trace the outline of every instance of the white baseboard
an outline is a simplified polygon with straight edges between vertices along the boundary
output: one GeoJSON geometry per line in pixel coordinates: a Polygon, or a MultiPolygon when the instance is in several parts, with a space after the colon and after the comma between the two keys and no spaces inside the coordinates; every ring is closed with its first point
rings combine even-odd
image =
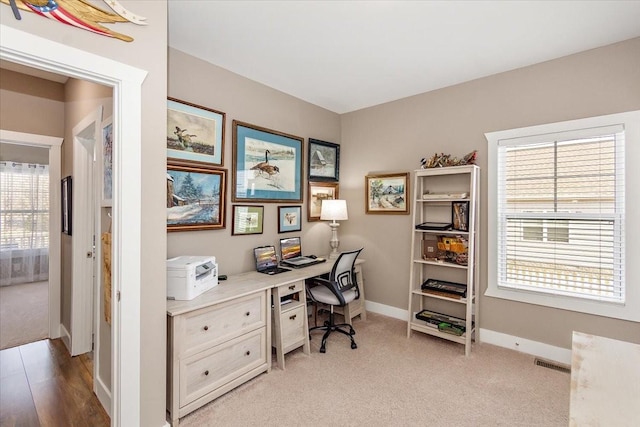
{"type": "MultiPolygon", "coordinates": [[[[502,333],[486,329],[480,328],[480,338],[482,343],[486,343],[514,350],[567,365],[571,365],[571,350],[502,333]]],[[[365,301],[365,307],[367,311],[380,314],[404,321],[407,321],[409,315],[408,310],[401,309],[394,307],[370,301],[365,301]]]]}
{"type": "Polygon", "coordinates": [[[71,338],[70,334],[63,324],[61,322],[60,327],[60,336],[62,340],[70,354],[71,354],[71,338]]]}
{"type": "Polygon", "coordinates": [[[365,309],[374,313],[380,314],[400,320],[407,322],[408,317],[408,311],[406,310],[374,302],[370,301],[365,301],[365,309]]]}
{"type": "Polygon", "coordinates": [[[95,388],[95,392],[98,399],[109,416],[110,417],[112,416],[111,411],[111,395],[110,391],[106,386],[101,378],[102,377],[97,376],[94,380],[95,388]]]}

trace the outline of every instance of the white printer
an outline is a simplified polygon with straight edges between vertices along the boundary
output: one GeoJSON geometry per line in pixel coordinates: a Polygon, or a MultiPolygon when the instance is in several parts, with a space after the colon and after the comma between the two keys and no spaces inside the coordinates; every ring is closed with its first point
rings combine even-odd
{"type": "Polygon", "coordinates": [[[180,256],[166,260],[167,268],[167,299],[184,300],[190,300],[194,298],[218,285],[218,267],[213,256],[180,256]]]}

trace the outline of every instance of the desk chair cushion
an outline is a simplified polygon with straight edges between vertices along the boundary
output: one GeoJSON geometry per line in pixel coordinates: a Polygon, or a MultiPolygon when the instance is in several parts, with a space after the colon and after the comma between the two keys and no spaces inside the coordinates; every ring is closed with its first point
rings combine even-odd
{"type": "Polygon", "coordinates": [[[342,293],[342,297],[344,298],[344,304],[341,304],[341,302],[335,294],[328,287],[317,284],[321,281],[315,278],[314,283],[319,285],[315,286],[309,289],[309,292],[314,300],[321,303],[331,305],[339,306],[348,304],[357,298],[358,295],[355,289],[350,289],[342,293]]]}

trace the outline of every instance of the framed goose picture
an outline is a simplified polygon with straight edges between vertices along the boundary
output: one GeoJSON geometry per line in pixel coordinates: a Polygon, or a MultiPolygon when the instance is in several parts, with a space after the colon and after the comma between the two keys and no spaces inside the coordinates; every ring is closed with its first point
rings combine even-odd
{"type": "Polygon", "coordinates": [[[302,180],[303,150],[303,138],[233,120],[233,187],[232,198],[234,202],[244,201],[257,202],[282,202],[301,203],[303,198],[302,180]]]}

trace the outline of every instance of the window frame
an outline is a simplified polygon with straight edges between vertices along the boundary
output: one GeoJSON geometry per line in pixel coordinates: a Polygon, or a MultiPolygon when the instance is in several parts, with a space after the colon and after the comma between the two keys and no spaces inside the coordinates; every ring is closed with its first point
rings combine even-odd
{"type": "MultiPolygon", "coordinates": [[[[485,133],[488,145],[488,221],[487,225],[488,247],[487,255],[488,281],[485,296],[614,318],[640,322],[640,266],[631,260],[640,259],[640,222],[632,220],[640,217],[640,202],[637,197],[629,197],[639,192],[640,174],[636,165],[640,162],[640,110],[628,112],[500,131],[485,133]],[[554,133],[568,132],[597,127],[615,126],[622,125],[625,132],[625,213],[626,221],[624,234],[626,263],[625,268],[626,299],[624,303],[591,300],[569,296],[535,292],[527,290],[498,287],[498,171],[498,146],[500,141],[519,138],[534,138],[554,133]]],[[[545,226],[543,220],[543,238],[546,238],[545,226]]]]}

